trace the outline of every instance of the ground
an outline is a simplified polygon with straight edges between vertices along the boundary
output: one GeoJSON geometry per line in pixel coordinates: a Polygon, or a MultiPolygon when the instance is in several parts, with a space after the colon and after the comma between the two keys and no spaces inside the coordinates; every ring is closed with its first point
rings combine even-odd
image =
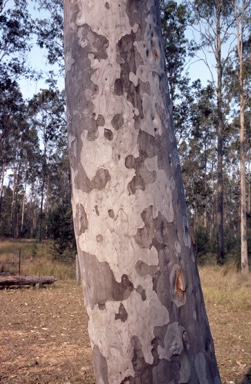
{"type": "Polygon", "coordinates": [[[0,343],[1,347],[0,360],[0,384],[73,384],[94,383],[91,364],[91,351],[87,331],[87,317],[84,309],[82,288],[73,282],[56,283],[54,287],[39,289],[20,289],[0,291],[0,343]]]}
{"type": "MultiPolygon", "coordinates": [[[[1,348],[0,357],[0,384],[95,384],[91,366],[91,351],[87,331],[87,316],[84,309],[82,287],[77,285],[73,279],[67,281],[58,281],[54,286],[42,289],[16,289],[0,291],[0,344],[1,348]]],[[[215,342],[216,353],[223,384],[244,384],[251,383],[251,284],[250,279],[243,282],[239,278],[233,280],[232,274],[228,276],[221,273],[216,276],[205,269],[201,274],[204,285],[203,289],[211,328],[215,342]]]]}

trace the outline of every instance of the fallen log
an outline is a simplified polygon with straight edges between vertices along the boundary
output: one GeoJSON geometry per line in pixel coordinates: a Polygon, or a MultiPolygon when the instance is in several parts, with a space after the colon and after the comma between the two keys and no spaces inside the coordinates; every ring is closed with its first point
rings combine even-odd
{"type": "Polygon", "coordinates": [[[33,286],[33,287],[37,286],[41,288],[45,285],[49,285],[55,283],[56,281],[55,277],[53,276],[24,276],[0,276],[0,288],[8,288],[16,286],[33,286]]]}

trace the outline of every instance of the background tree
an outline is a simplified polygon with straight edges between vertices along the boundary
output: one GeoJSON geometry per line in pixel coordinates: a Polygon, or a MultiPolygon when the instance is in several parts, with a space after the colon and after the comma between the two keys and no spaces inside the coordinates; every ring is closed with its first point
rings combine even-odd
{"type": "Polygon", "coordinates": [[[197,0],[195,1],[187,1],[190,7],[191,13],[191,19],[193,24],[193,28],[199,32],[201,40],[201,44],[200,49],[205,52],[205,46],[213,53],[216,65],[216,81],[213,73],[212,68],[209,64],[208,56],[205,54],[203,60],[208,67],[212,75],[212,79],[215,86],[217,98],[217,128],[217,188],[217,263],[222,265],[224,257],[224,215],[223,204],[224,200],[223,187],[223,152],[224,130],[223,95],[223,86],[222,81],[223,77],[223,73],[227,58],[222,58],[222,45],[227,42],[231,31],[230,29],[233,25],[233,14],[232,1],[203,1],[197,0]]]}
{"type": "Polygon", "coordinates": [[[49,17],[41,17],[36,19],[36,29],[37,43],[40,48],[45,48],[47,53],[47,57],[50,64],[57,64],[60,70],[60,75],[64,74],[64,58],[63,35],[63,0],[55,0],[52,2],[49,0],[38,0],[38,9],[41,11],[46,11],[49,17]]]}
{"type": "Polygon", "coordinates": [[[246,129],[250,134],[250,124],[245,124],[245,118],[248,118],[249,112],[249,95],[250,73],[249,67],[250,65],[250,49],[245,49],[245,45],[248,44],[249,35],[248,28],[250,21],[250,2],[243,1],[233,1],[233,7],[235,18],[235,22],[236,48],[233,56],[228,61],[227,70],[225,74],[225,86],[228,96],[228,104],[231,105],[232,131],[231,150],[234,151],[236,157],[240,157],[240,167],[236,171],[241,176],[238,176],[240,184],[239,192],[240,198],[240,214],[238,214],[240,225],[241,259],[241,268],[244,273],[248,271],[248,255],[247,232],[247,204],[246,181],[246,155],[249,147],[248,140],[249,135],[246,136],[246,129]],[[237,137],[237,129],[239,132],[239,137],[237,137]]]}
{"type": "Polygon", "coordinates": [[[244,84],[246,77],[244,71],[244,65],[243,61],[244,57],[243,47],[243,43],[245,36],[245,32],[251,21],[251,14],[250,1],[243,0],[239,2],[236,0],[234,2],[234,7],[236,26],[237,50],[239,65],[238,77],[239,83],[239,94],[240,116],[239,128],[240,134],[240,161],[241,203],[241,268],[243,273],[248,273],[249,269],[248,262],[247,237],[247,220],[246,187],[246,172],[245,167],[246,161],[245,128],[245,84],[244,84]]]}
{"type": "Polygon", "coordinates": [[[50,198],[52,189],[53,179],[50,170],[52,164],[60,158],[60,154],[57,154],[58,145],[60,146],[62,142],[62,137],[64,134],[63,127],[66,127],[65,117],[64,116],[64,95],[60,91],[52,89],[43,89],[36,95],[33,98],[30,102],[30,112],[33,116],[33,123],[38,132],[42,146],[41,151],[41,164],[40,173],[41,177],[40,196],[40,210],[39,241],[42,241],[43,235],[43,220],[45,215],[46,220],[48,216],[48,210],[51,204],[50,198]],[[47,197],[47,202],[45,205],[45,200],[47,197]]]}
{"type": "Polygon", "coordinates": [[[10,79],[15,79],[25,75],[31,74],[30,68],[27,65],[25,56],[31,45],[30,45],[32,29],[32,22],[31,17],[28,11],[27,0],[14,0],[12,3],[8,1],[1,1],[0,6],[0,78],[5,80],[10,79]]]}
{"type": "Polygon", "coordinates": [[[193,48],[186,36],[186,31],[188,24],[189,17],[186,6],[171,0],[167,1],[165,0],[160,4],[161,16],[161,22],[164,45],[164,49],[166,60],[166,68],[168,80],[170,96],[172,103],[176,138],[178,143],[178,147],[181,148],[183,143],[186,141],[189,135],[188,128],[186,123],[189,112],[189,105],[191,101],[190,88],[188,74],[184,71],[188,56],[193,54],[193,48]]]}

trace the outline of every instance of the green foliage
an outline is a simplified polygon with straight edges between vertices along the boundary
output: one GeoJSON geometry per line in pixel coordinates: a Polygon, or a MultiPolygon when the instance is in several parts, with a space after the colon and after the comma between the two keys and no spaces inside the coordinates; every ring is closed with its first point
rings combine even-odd
{"type": "Polygon", "coordinates": [[[210,234],[207,228],[202,227],[204,226],[199,226],[195,233],[195,240],[194,238],[195,243],[194,248],[197,261],[199,265],[212,264],[214,263],[215,259],[216,248],[215,237],[210,238],[210,234]]]}
{"type": "Polygon", "coordinates": [[[69,201],[65,201],[56,206],[49,214],[48,223],[48,233],[49,237],[53,239],[52,251],[54,259],[64,261],[70,261],[74,260],[76,253],[76,249],[72,218],[72,211],[71,206],[69,201]]]}
{"type": "Polygon", "coordinates": [[[21,75],[27,75],[31,72],[26,65],[25,54],[30,48],[30,44],[32,29],[32,22],[30,14],[29,14],[26,0],[15,0],[11,6],[8,1],[0,2],[0,77],[4,78],[1,74],[5,73],[9,79],[17,78],[21,75]]]}
{"type": "Polygon", "coordinates": [[[187,58],[191,53],[191,47],[185,33],[186,31],[189,16],[186,8],[184,4],[179,4],[174,1],[163,1],[161,4],[161,17],[162,33],[164,41],[164,49],[166,60],[166,68],[169,85],[169,91],[173,106],[173,116],[176,133],[176,137],[179,145],[181,146],[187,136],[187,117],[189,113],[189,104],[191,100],[189,79],[187,74],[184,69],[187,58]]]}
{"type": "Polygon", "coordinates": [[[52,2],[49,0],[38,0],[38,8],[42,11],[46,10],[50,17],[44,18],[38,18],[36,21],[36,29],[37,43],[40,48],[46,48],[47,52],[47,57],[50,64],[58,64],[61,71],[64,72],[64,63],[63,40],[63,0],[55,0],[52,2]]]}

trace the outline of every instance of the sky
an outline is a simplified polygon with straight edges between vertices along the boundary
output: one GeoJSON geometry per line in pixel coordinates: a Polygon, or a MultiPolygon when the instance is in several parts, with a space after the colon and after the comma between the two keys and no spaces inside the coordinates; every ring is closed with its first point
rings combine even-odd
{"type": "MultiPolygon", "coordinates": [[[[46,49],[39,48],[36,44],[36,39],[34,36],[33,42],[33,46],[30,52],[26,54],[27,67],[29,67],[39,72],[41,71],[43,74],[43,78],[36,80],[29,80],[25,78],[21,79],[19,82],[24,98],[27,99],[31,98],[31,97],[42,89],[47,87],[45,80],[49,77],[49,71],[53,70],[57,73],[59,73],[59,69],[57,65],[53,65],[53,66],[48,63],[46,49]]],[[[49,13],[44,10],[37,10],[35,4],[36,6],[36,1],[30,2],[28,7],[31,14],[33,18],[37,17],[46,19],[48,17],[49,13]]],[[[59,75],[58,80],[58,85],[59,89],[64,89],[64,77],[59,75]]]]}
{"type": "MultiPolygon", "coordinates": [[[[200,78],[203,86],[206,86],[208,82],[212,80],[212,77],[209,70],[205,64],[200,58],[204,58],[203,57],[202,51],[197,58],[194,58],[188,62],[185,69],[188,72],[192,82],[200,78]]],[[[35,43],[31,52],[27,54],[27,64],[35,69],[44,71],[48,72],[53,69],[57,72],[57,67],[49,65],[46,56],[46,50],[37,47],[35,43]]],[[[45,79],[41,79],[36,81],[24,79],[21,79],[20,84],[24,97],[25,98],[30,98],[42,88],[46,87],[45,79]]],[[[210,55],[207,51],[207,56],[210,61],[212,70],[215,76],[215,60],[213,54],[210,55]]],[[[188,40],[194,36],[199,41],[199,36],[190,29],[187,33],[188,40]]],[[[64,79],[62,75],[58,80],[58,85],[60,89],[64,89],[64,79]]],[[[38,13],[34,8],[33,4],[30,10],[35,17],[38,13]]],[[[46,13],[44,11],[44,17],[46,17],[46,13]]],[[[41,12],[39,12],[39,16],[41,17],[41,12]]],[[[176,1],[180,4],[180,0],[176,1]]]]}

